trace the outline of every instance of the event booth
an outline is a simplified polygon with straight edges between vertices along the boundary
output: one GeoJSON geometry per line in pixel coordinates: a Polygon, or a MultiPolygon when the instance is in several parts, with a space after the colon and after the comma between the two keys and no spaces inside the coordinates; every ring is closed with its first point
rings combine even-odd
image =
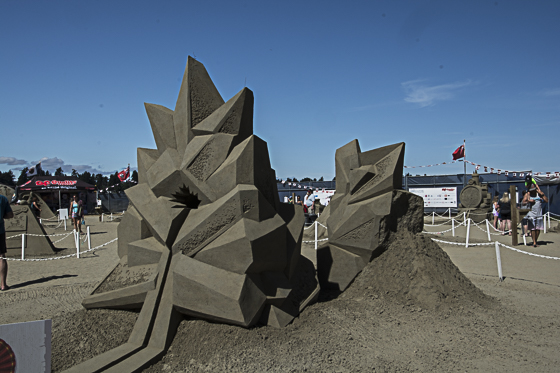
{"type": "Polygon", "coordinates": [[[73,176],[34,176],[31,180],[17,187],[19,196],[28,192],[32,192],[39,195],[52,211],[56,211],[62,208],[68,208],[71,196],[78,195],[78,200],[82,200],[85,206],[87,211],[93,211],[96,204],[96,197],[95,195],[96,187],[81,180],[73,176]]]}

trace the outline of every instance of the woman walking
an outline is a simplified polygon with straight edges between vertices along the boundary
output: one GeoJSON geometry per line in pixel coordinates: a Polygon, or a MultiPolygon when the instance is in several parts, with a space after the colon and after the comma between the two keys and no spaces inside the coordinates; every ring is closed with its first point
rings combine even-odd
{"type": "Polygon", "coordinates": [[[79,204],[77,200],[77,196],[75,195],[74,195],[70,203],[70,209],[71,217],[73,222],[74,228],[75,231],[78,232],[80,228],[79,225],[81,219],[80,212],[80,208],[79,204]]]}

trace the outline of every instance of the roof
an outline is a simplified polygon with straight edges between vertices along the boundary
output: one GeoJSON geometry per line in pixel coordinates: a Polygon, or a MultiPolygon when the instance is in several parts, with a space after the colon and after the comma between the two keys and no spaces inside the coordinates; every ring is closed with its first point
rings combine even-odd
{"type": "Polygon", "coordinates": [[[96,190],[96,187],[79,179],[74,176],[34,176],[32,179],[17,188],[21,191],[28,191],[51,190],[96,190]]]}

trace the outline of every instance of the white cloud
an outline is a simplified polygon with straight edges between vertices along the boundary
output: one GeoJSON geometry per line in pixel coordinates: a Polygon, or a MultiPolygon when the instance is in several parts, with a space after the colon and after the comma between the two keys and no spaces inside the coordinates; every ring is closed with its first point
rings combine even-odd
{"type": "Polygon", "coordinates": [[[404,100],[410,103],[417,104],[421,107],[425,107],[435,105],[436,101],[440,101],[449,100],[455,97],[455,93],[460,89],[474,84],[471,80],[463,82],[458,82],[433,86],[431,86],[424,84],[424,80],[414,80],[401,83],[404,88],[407,95],[404,100]]]}
{"type": "Polygon", "coordinates": [[[0,164],[13,165],[26,165],[28,162],[24,160],[17,159],[13,157],[0,157],[0,164]]]}

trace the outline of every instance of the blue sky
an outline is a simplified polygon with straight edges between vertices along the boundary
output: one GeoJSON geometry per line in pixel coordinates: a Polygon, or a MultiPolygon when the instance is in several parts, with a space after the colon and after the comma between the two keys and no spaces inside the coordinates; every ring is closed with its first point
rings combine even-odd
{"type": "MultiPolygon", "coordinates": [[[[560,136],[560,1],[262,1],[39,1],[1,0],[0,5],[0,117],[1,128],[0,171],[17,170],[43,159],[44,168],[110,173],[136,164],[136,147],[156,148],[143,104],[148,102],[174,109],[188,54],[203,62],[225,101],[246,86],[255,93],[254,133],[267,141],[272,164],[279,178],[298,177],[334,178],[334,150],[357,137],[363,151],[402,141],[406,143],[405,166],[416,166],[449,162],[453,151],[466,139],[467,159],[475,163],[505,170],[560,171],[557,143],[560,136]]],[[[462,174],[462,163],[435,167],[407,170],[412,174],[462,174]]]]}

